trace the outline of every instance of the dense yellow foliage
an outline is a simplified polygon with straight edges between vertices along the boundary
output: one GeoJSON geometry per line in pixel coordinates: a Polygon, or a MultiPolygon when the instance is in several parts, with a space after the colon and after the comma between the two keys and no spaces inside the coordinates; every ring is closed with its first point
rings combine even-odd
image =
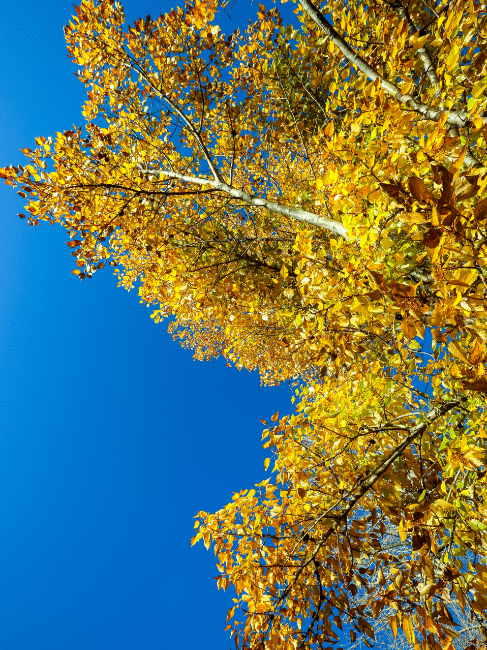
{"type": "Polygon", "coordinates": [[[485,647],[487,636],[487,505],[485,416],[487,315],[487,166],[487,8],[477,0],[386,2],[332,1],[320,7],[306,0],[296,3],[294,25],[284,25],[277,8],[259,8],[254,25],[226,36],[218,26],[218,2],[196,0],[157,19],[140,20],[126,28],[121,4],[84,0],[65,32],[70,56],[80,67],[78,76],[88,89],[84,128],[37,139],[36,150],[24,149],[29,164],[0,170],[1,176],[28,200],[29,222],[60,222],[67,230],[81,280],[110,263],[127,289],[137,285],[141,301],[153,306],[156,321],[172,315],[172,333],[200,359],[221,355],[239,368],[258,369],[264,382],[296,381],[296,414],[275,420],[264,433],[273,474],[253,489],[235,495],[229,505],[214,514],[200,513],[195,539],[214,546],[220,572],[217,586],[236,588],[228,620],[238,647],[258,649],[325,648],[334,644],[387,642],[421,649],[485,647]]]}

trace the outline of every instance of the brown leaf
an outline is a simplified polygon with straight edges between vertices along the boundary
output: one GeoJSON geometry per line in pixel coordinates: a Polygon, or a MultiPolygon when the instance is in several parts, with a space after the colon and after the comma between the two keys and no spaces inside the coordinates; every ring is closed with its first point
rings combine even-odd
{"type": "Polygon", "coordinates": [[[461,176],[453,179],[452,184],[458,201],[465,200],[471,198],[476,195],[479,188],[478,182],[479,178],[478,176],[461,176]]]}
{"type": "Polygon", "coordinates": [[[482,71],[482,69],[484,64],[487,59],[487,52],[483,51],[482,51],[476,56],[474,64],[477,72],[479,75],[482,71]]]}
{"type": "Polygon", "coordinates": [[[451,137],[447,135],[444,139],[444,145],[445,149],[448,149],[454,146],[459,142],[459,138],[457,137],[451,137]]]}
{"type": "Polygon", "coordinates": [[[426,200],[429,196],[424,183],[421,179],[416,176],[412,176],[408,178],[408,184],[410,192],[415,199],[422,201],[426,200]]]}
{"type": "Polygon", "coordinates": [[[365,294],[365,296],[370,299],[369,300],[373,301],[377,301],[378,300],[382,297],[382,292],[378,289],[376,289],[372,291],[365,294]]]}
{"type": "Polygon", "coordinates": [[[440,184],[442,183],[442,177],[440,172],[442,171],[442,165],[431,163],[431,165],[433,173],[433,179],[435,183],[440,184]]]}
{"type": "Polygon", "coordinates": [[[399,202],[404,203],[404,193],[403,189],[399,186],[392,184],[380,183],[380,185],[385,192],[392,198],[399,202]]]}
{"type": "Polygon", "coordinates": [[[464,237],[465,233],[465,228],[459,215],[455,220],[454,227],[455,232],[458,237],[464,237]]]}
{"type": "Polygon", "coordinates": [[[395,297],[404,298],[409,298],[415,296],[415,290],[414,286],[400,283],[398,283],[394,280],[391,280],[391,286],[392,292],[395,297]]]}
{"type": "Polygon", "coordinates": [[[442,217],[445,213],[446,215],[445,217],[442,221],[442,225],[446,226],[444,227],[449,227],[454,223],[457,212],[455,209],[451,209],[450,207],[443,207],[438,210],[442,217]]]}
{"type": "Polygon", "coordinates": [[[462,281],[454,279],[450,280],[449,280],[446,282],[450,285],[460,286],[467,287],[471,286],[471,285],[462,281]]]}
{"type": "Polygon", "coordinates": [[[381,273],[374,271],[369,271],[370,273],[373,277],[379,287],[384,288],[385,286],[384,277],[381,273]]]}
{"type": "Polygon", "coordinates": [[[81,244],[81,240],[71,240],[70,242],[66,242],[69,247],[72,248],[73,248],[81,244]]]}
{"type": "Polygon", "coordinates": [[[436,228],[432,228],[426,232],[423,238],[423,243],[426,247],[431,248],[436,248],[440,241],[441,235],[441,231],[436,228]]]}
{"type": "Polygon", "coordinates": [[[453,205],[454,200],[455,196],[454,190],[452,184],[453,177],[452,173],[443,167],[442,170],[442,194],[438,205],[453,205]]]}
{"type": "Polygon", "coordinates": [[[481,221],[487,218],[487,198],[482,200],[475,206],[474,215],[476,220],[481,221]]]}
{"type": "Polygon", "coordinates": [[[462,384],[465,389],[471,390],[483,393],[483,394],[487,395],[487,378],[484,374],[483,376],[476,379],[472,381],[463,381],[462,384]]]}

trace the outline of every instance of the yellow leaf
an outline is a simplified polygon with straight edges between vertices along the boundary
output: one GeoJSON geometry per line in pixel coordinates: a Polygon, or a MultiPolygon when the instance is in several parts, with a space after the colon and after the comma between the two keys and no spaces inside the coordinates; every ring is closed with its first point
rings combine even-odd
{"type": "Polygon", "coordinates": [[[457,160],[450,166],[449,171],[454,177],[458,174],[463,165],[467,149],[467,145],[465,145],[462,150],[457,160]]]}
{"type": "MultiPolygon", "coordinates": [[[[332,121],[328,123],[324,130],[325,135],[329,137],[334,134],[334,125],[333,121],[332,121]]],[[[330,92],[334,92],[334,90],[331,90],[331,86],[330,88],[330,92]]]]}
{"type": "Polygon", "coordinates": [[[395,639],[397,636],[397,620],[395,616],[391,616],[390,615],[389,620],[390,627],[393,633],[395,639]]]}
{"type": "Polygon", "coordinates": [[[264,468],[266,472],[268,468],[271,460],[270,458],[266,458],[264,462],[264,468]]]}
{"type": "MultiPolygon", "coordinates": [[[[418,38],[417,37],[417,41],[414,37],[411,38],[411,42],[413,46],[413,50],[416,50],[423,47],[428,39],[429,39],[429,34],[426,35],[418,38]]],[[[416,33],[419,34],[419,32],[416,33]]]]}
{"type": "Polygon", "coordinates": [[[450,511],[455,509],[455,505],[454,505],[447,501],[442,499],[437,499],[434,503],[435,507],[437,507],[442,510],[445,510],[450,511]]]}
{"type": "Polygon", "coordinates": [[[464,363],[468,364],[469,363],[464,351],[460,346],[457,341],[450,341],[448,345],[448,349],[453,355],[464,363]]]}
{"type": "Polygon", "coordinates": [[[398,531],[401,541],[405,541],[407,537],[407,532],[405,529],[403,520],[402,519],[398,527],[398,531]]]}
{"type": "Polygon", "coordinates": [[[413,643],[415,639],[414,630],[411,622],[409,616],[404,616],[402,624],[402,628],[406,636],[409,643],[409,645],[413,643]]]}
{"type": "Polygon", "coordinates": [[[484,75],[473,87],[471,93],[472,97],[477,98],[479,97],[486,88],[487,86],[487,75],[484,75]]]}

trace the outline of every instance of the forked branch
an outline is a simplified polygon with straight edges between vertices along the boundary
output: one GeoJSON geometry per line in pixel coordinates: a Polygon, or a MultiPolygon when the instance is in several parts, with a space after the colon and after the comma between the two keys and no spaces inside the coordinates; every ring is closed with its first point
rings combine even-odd
{"type": "MultiPolygon", "coordinates": [[[[312,19],[341,51],[348,60],[360,71],[373,81],[379,80],[381,85],[387,93],[391,94],[395,99],[431,121],[437,121],[441,118],[442,110],[434,108],[416,100],[410,94],[403,94],[397,86],[384,78],[358,54],[354,51],[336,30],[330,24],[325,17],[313,4],[310,0],[300,0],[300,4],[312,19]]],[[[450,111],[446,120],[448,124],[460,127],[465,126],[469,121],[470,117],[467,111],[450,111]]]]}

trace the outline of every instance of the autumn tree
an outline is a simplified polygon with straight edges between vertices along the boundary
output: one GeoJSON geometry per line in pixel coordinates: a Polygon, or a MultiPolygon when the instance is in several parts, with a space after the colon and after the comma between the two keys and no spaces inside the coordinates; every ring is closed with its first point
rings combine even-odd
{"type": "Polygon", "coordinates": [[[255,23],[226,36],[218,25],[218,12],[228,8],[214,0],[195,0],[156,19],[141,19],[126,28],[120,2],[83,0],[65,31],[68,51],[87,90],[83,127],[36,140],[36,149],[23,149],[29,163],[2,169],[1,176],[25,198],[29,224],[59,223],[66,228],[78,278],[85,279],[109,263],[125,289],[137,286],[141,302],[154,306],[155,321],[171,316],[172,335],[202,359],[222,355],[237,368],[258,369],[264,383],[295,382],[295,415],[274,418],[263,433],[272,474],[253,489],[234,494],[231,503],[215,514],[199,513],[195,538],[214,548],[218,562],[218,587],[232,587],[234,597],[227,621],[238,648],[299,649],[382,644],[425,649],[487,647],[487,482],[485,421],[487,313],[487,168],[487,12],[480,0],[399,0],[296,2],[293,25],[285,25],[277,8],[259,5],[255,23]]]}

